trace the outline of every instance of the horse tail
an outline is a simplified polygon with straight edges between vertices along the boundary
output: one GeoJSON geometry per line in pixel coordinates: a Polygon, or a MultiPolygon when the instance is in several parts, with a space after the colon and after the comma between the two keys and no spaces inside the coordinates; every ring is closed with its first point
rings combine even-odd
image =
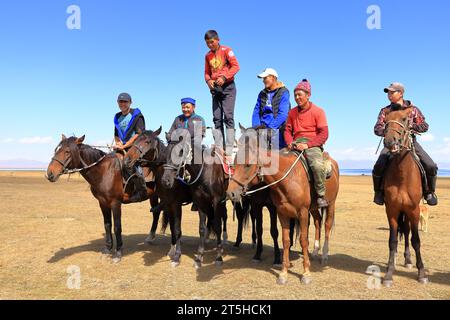
{"type": "Polygon", "coordinates": [[[169,215],[167,211],[165,210],[163,210],[162,213],[161,229],[161,233],[163,233],[164,234],[166,230],[169,223],[169,215]]]}
{"type": "Polygon", "coordinates": [[[401,212],[398,218],[398,233],[399,239],[401,242],[405,234],[406,225],[406,221],[405,220],[406,216],[404,212],[401,212]]]}
{"type": "Polygon", "coordinates": [[[243,226],[246,230],[251,219],[251,211],[250,202],[245,200],[240,204],[239,204],[241,207],[242,212],[243,210],[243,226]]]}

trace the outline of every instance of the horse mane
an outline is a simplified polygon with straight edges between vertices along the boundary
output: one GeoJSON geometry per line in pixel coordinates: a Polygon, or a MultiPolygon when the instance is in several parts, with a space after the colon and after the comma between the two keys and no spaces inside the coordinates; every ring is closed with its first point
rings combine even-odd
{"type": "Polygon", "coordinates": [[[96,149],[86,144],[81,144],[79,150],[78,150],[76,141],[78,137],[72,136],[61,141],[55,149],[55,152],[58,148],[67,146],[70,150],[72,157],[77,158],[81,155],[82,159],[87,163],[92,163],[96,161],[106,154],[106,153],[98,149],[96,149]]]}

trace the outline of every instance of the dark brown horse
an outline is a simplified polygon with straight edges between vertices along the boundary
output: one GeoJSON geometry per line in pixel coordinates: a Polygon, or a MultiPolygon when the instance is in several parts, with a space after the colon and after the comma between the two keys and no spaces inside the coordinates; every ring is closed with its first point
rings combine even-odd
{"type": "MultiPolygon", "coordinates": [[[[287,273],[290,266],[289,256],[290,240],[290,218],[298,219],[300,224],[300,243],[302,248],[304,272],[302,282],[308,284],[311,280],[308,243],[309,212],[318,211],[314,201],[315,193],[308,180],[307,172],[299,162],[299,155],[283,151],[269,150],[259,147],[257,139],[250,139],[248,143],[243,144],[240,138],[239,148],[246,155],[244,163],[236,163],[233,177],[229,184],[227,193],[229,198],[235,201],[239,201],[243,195],[247,194],[250,188],[263,182],[270,191],[270,197],[277,208],[277,212],[282,228],[283,250],[283,266],[277,282],[281,284],[287,283],[287,273]]],[[[326,209],[326,218],[325,222],[326,232],[326,238],[323,253],[324,258],[328,259],[328,250],[329,234],[333,225],[336,199],[339,185],[339,169],[337,163],[327,156],[332,166],[332,174],[326,183],[326,195],[329,205],[326,209]]],[[[241,126],[243,133],[247,130],[241,126]]]]}
{"type": "MultiPolygon", "coordinates": [[[[155,192],[161,202],[160,206],[168,215],[171,232],[171,246],[168,255],[171,259],[171,264],[174,268],[180,264],[181,254],[181,239],[182,233],[181,228],[182,210],[182,206],[192,202],[192,198],[188,187],[177,181],[174,184],[173,188],[167,188],[161,183],[167,156],[169,150],[158,136],[161,133],[162,127],[155,131],[145,131],[141,133],[127,153],[124,159],[124,163],[126,167],[130,168],[136,164],[140,164],[141,166],[150,168],[154,175],[156,184],[155,192]]],[[[146,242],[151,242],[153,235],[151,230],[146,242]]]]}
{"type": "Polygon", "coordinates": [[[421,175],[413,149],[411,134],[408,121],[411,109],[392,111],[386,115],[386,125],[384,141],[385,148],[388,148],[393,156],[385,174],[384,193],[386,208],[386,212],[390,228],[389,245],[389,258],[387,272],[383,281],[384,285],[390,287],[393,283],[393,273],[395,269],[395,260],[397,251],[398,239],[398,234],[404,235],[405,243],[405,250],[404,254],[406,267],[412,268],[412,264],[409,246],[409,234],[412,232],[411,242],[416,254],[416,265],[418,269],[418,281],[421,283],[427,283],[428,281],[422,260],[420,249],[419,227],[420,213],[420,202],[422,198],[422,186],[421,175]]]}
{"type": "MultiPolygon", "coordinates": [[[[61,175],[74,172],[79,172],[90,185],[91,192],[98,201],[104,218],[105,237],[106,245],[102,252],[109,255],[113,253],[112,227],[112,222],[111,211],[114,221],[114,232],[116,239],[116,251],[114,257],[114,262],[119,262],[122,256],[122,249],[123,245],[121,233],[122,233],[121,220],[121,205],[128,202],[130,194],[124,191],[124,187],[121,161],[115,153],[106,154],[102,151],[91,147],[83,143],[85,136],[79,138],[75,137],[71,137],[67,138],[62,134],[62,140],[56,148],[54,156],[48,166],[46,174],[47,179],[51,182],[56,182],[61,175]]],[[[154,188],[147,186],[147,193],[150,198],[152,206],[157,206],[158,200],[154,195],[154,188]]]]}

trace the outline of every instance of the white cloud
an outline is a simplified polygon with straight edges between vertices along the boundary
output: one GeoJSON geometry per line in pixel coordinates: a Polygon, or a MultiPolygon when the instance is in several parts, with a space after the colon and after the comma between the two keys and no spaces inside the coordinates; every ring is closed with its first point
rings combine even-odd
{"type": "Polygon", "coordinates": [[[450,137],[445,137],[443,138],[444,142],[450,143],[450,137]]]}
{"type": "Polygon", "coordinates": [[[41,137],[38,136],[34,137],[27,137],[19,139],[19,143],[24,144],[48,144],[53,143],[53,141],[52,137],[48,136],[49,137],[41,137]]]}
{"type": "Polygon", "coordinates": [[[430,142],[435,140],[435,138],[433,134],[429,133],[425,133],[420,136],[419,135],[419,140],[420,140],[424,142],[430,142]]]}
{"type": "Polygon", "coordinates": [[[15,142],[14,141],[14,139],[10,138],[3,138],[5,139],[0,139],[0,143],[4,144],[9,143],[15,142]]]}

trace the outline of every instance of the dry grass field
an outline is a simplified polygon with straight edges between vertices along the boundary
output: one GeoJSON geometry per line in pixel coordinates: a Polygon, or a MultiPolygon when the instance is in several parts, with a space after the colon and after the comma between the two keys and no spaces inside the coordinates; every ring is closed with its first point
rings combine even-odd
{"type": "MultiPolygon", "coordinates": [[[[422,253],[430,281],[426,286],[416,282],[416,269],[410,270],[403,267],[403,241],[399,246],[399,257],[393,288],[368,289],[366,269],[371,265],[379,266],[383,276],[388,256],[388,226],[383,208],[372,204],[371,177],[342,177],[337,207],[335,231],[332,236],[328,266],[323,268],[317,260],[312,265],[313,282],[307,286],[300,284],[302,269],[298,244],[292,254],[294,266],[290,269],[289,280],[286,286],[276,285],[278,270],[272,267],[272,242],[269,231],[268,215],[265,216],[263,261],[257,264],[251,261],[254,252],[250,243],[250,229],[245,230],[243,243],[240,250],[233,250],[230,245],[226,245],[223,267],[215,267],[213,242],[209,243],[203,268],[197,270],[193,268],[193,257],[198,242],[198,214],[189,211],[190,206],[184,207],[183,224],[182,258],[180,266],[172,268],[166,255],[170,245],[170,237],[159,234],[153,245],[143,243],[151,222],[148,202],[123,206],[124,257],[120,263],[114,265],[110,258],[101,256],[100,250],[103,246],[103,219],[97,202],[91,194],[87,183],[80,176],[63,177],[55,185],[45,180],[42,172],[0,172],[0,299],[259,299],[450,299],[450,179],[439,179],[438,184],[439,206],[430,208],[429,233],[421,233],[422,253]],[[69,275],[67,268],[72,265],[79,266],[81,274],[81,289],[69,289],[66,283],[69,275]]],[[[233,221],[230,209],[228,223],[230,242],[235,239],[237,222],[233,221]]]]}

